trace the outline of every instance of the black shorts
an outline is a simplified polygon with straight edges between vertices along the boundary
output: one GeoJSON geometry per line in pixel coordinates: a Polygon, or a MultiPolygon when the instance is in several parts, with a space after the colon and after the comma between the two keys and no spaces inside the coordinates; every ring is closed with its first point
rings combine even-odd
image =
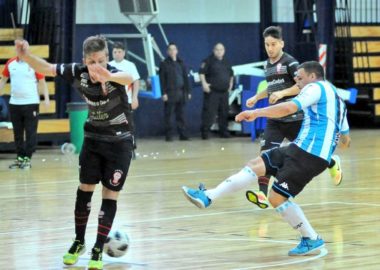
{"type": "Polygon", "coordinates": [[[263,139],[261,142],[261,151],[269,150],[280,145],[285,138],[290,141],[294,141],[297,137],[302,125],[302,120],[298,121],[288,122],[277,121],[272,119],[268,119],[264,132],[263,139]]]}
{"type": "Polygon", "coordinates": [[[85,138],[79,158],[80,172],[80,182],[84,184],[97,184],[100,182],[109,189],[115,191],[121,191],[128,173],[129,168],[132,155],[133,144],[132,140],[125,140],[118,142],[106,142],[94,140],[89,138],[85,138]]]}
{"type": "Polygon", "coordinates": [[[294,197],[301,192],[306,185],[312,180],[312,178],[318,175],[326,169],[328,165],[327,161],[321,158],[311,154],[303,150],[293,143],[288,146],[275,148],[265,152],[260,156],[263,158],[266,168],[266,174],[276,177],[276,179],[272,187],[273,190],[286,197],[294,197]]]}

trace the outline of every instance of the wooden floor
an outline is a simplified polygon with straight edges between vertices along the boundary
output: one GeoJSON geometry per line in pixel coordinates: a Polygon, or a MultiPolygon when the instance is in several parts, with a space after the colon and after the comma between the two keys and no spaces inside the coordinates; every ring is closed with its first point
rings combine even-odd
{"type": "MultiPolygon", "coordinates": [[[[138,159],[133,162],[125,189],[120,196],[114,228],[125,230],[131,238],[130,249],[125,257],[114,259],[104,256],[105,269],[272,269],[380,269],[380,130],[353,130],[352,149],[341,153],[344,178],[341,187],[334,187],[327,172],[314,179],[296,199],[316,229],[327,242],[327,250],[318,255],[295,258],[287,256],[288,250],[297,244],[297,233],[284,222],[273,209],[259,210],[245,200],[245,190],[216,202],[210,209],[200,210],[189,203],[181,193],[181,185],[197,186],[200,181],[211,187],[241,168],[248,159],[257,155],[259,147],[258,142],[253,143],[246,137],[202,141],[196,138],[189,142],[175,142],[169,143],[159,140],[138,140],[138,159]]],[[[77,156],[62,155],[57,149],[36,151],[31,171],[11,170],[6,169],[14,155],[0,154],[0,261],[1,269],[86,269],[89,255],[84,255],[75,267],[64,267],[60,259],[69,246],[74,235],[73,210],[78,175],[77,156]]],[[[97,214],[100,204],[99,189],[93,197],[93,206],[86,238],[89,251],[96,236],[97,214]]]]}

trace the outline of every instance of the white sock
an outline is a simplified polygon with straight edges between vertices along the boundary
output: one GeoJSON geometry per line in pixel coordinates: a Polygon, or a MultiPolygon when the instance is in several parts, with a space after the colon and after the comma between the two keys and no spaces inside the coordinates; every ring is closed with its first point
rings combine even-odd
{"type": "Polygon", "coordinates": [[[238,173],[231,176],[218,185],[216,188],[207,190],[205,192],[209,199],[214,200],[224,196],[235,192],[247,187],[256,181],[257,181],[257,175],[252,170],[252,169],[247,166],[246,166],[239,172],[238,173]]]}
{"type": "Polygon", "coordinates": [[[276,210],[283,218],[286,221],[295,229],[298,230],[303,237],[308,237],[313,240],[317,239],[318,235],[312,227],[311,225],[305,216],[301,208],[295,203],[288,200],[276,208],[276,210]]]}

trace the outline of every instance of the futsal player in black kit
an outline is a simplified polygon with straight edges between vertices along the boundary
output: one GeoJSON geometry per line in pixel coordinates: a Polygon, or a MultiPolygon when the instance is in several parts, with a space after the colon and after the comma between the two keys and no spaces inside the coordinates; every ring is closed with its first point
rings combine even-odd
{"type": "Polygon", "coordinates": [[[85,232],[91,208],[91,199],[96,186],[100,181],[103,186],[101,207],[98,218],[98,226],[96,243],[92,249],[92,254],[87,269],[96,270],[103,269],[102,252],[104,244],[112,225],[116,212],[118,195],[124,184],[128,171],[132,155],[133,143],[131,128],[127,120],[131,113],[131,109],[125,89],[125,85],[132,83],[132,77],[125,72],[119,72],[108,64],[108,51],[106,39],[101,36],[90,36],[83,42],[83,64],[76,63],[66,64],[51,64],[40,58],[31,54],[28,49],[28,43],[24,41],[16,41],[16,49],[19,57],[37,71],[48,76],[59,76],[74,86],[82,96],[88,105],[89,109],[89,115],[84,127],[85,137],[79,160],[80,166],[80,183],[77,192],[74,214],[75,214],[75,239],[68,251],[63,257],[63,264],[72,265],[78,261],[80,255],[85,252],[85,232]]]}
{"type": "MultiPolygon", "coordinates": [[[[300,90],[295,81],[297,69],[300,63],[294,57],[283,51],[284,43],[282,36],[282,28],[275,26],[270,26],[264,30],[263,34],[265,46],[268,58],[264,66],[265,76],[268,85],[266,90],[248,99],[246,106],[253,107],[258,100],[268,97],[270,106],[290,100],[299,94],[300,90]]],[[[290,141],[295,140],[301,128],[303,116],[302,110],[291,115],[277,119],[267,119],[267,124],[265,128],[260,151],[263,152],[278,146],[282,143],[285,138],[290,141]]],[[[249,201],[257,205],[261,208],[266,208],[270,205],[267,199],[268,187],[270,176],[266,175],[258,178],[258,181],[260,190],[257,192],[247,191],[246,196],[249,201]]],[[[342,179],[342,175],[340,166],[339,157],[334,156],[329,166],[330,175],[337,186],[342,179]]]]}

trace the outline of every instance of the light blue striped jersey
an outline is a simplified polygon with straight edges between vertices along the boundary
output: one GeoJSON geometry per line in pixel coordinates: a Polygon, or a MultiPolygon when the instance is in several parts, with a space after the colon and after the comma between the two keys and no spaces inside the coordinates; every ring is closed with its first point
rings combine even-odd
{"type": "Polygon", "coordinates": [[[335,86],[326,81],[318,81],[307,85],[302,89],[299,95],[292,100],[297,106],[299,110],[304,110],[304,117],[301,129],[294,143],[303,150],[328,161],[329,162],[338,142],[340,134],[346,134],[349,132],[349,128],[346,116],[346,108],[344,102],[338,97],[335,86]]]}

